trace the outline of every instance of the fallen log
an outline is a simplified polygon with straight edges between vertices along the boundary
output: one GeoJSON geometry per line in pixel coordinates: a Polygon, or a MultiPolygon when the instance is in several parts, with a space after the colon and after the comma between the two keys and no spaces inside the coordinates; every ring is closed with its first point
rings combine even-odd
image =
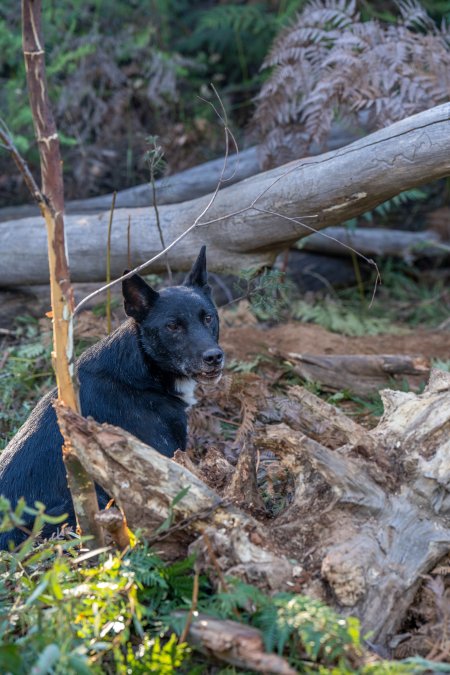
{"type": "Polygon", "coordinates": [[[329,227],[326,232],[327,238],[315,233],[302,240],[299,246],[303,250],[335,256],[349,255],[349,251],[342,244],[349,246],[368,257],[385,256],[400,258],[410,263],[418,258],[437,257],[450,253],[450,247],[442,241],[437,233],[432,231],[418,232],[411,232],[400,230],[376,228],[361,228],[353,230],[343,227],[329,227]]]}
{"type": "MultiPolygon", "coordinates": [[[[208,244],[208,264],[212,271],[258,268],[272,264],[277,253],[310,233],[310,227],[320,230],[360,214],[406,189],[450,174],[450,104],[444,104],[403,120],[340,149],[315,157],[309,157],[263,173],[220,190],[212,204],[190,235],[169,252],[169,261],[174,269],[187,270],[201,243],[208,244]]],[[[36,218],[0,223],[0,286],[45,283],[48,271],[45,250],[45,234],[36,218]]],[[[66,231],[69,246],[72,277],[74,281],[95,281],[104,279],[109,212],[94,215],[67,216],[66,231]]],[[[111,275],[118,277],[128,263],[127,228],[131,218],[131,259],[133,265],[142,264],[160,252],[160,241],[154,213],[147,208],[116,209],[113,224],[111,254],[111,275]]],[[[161,206],[158,213],[166,242],[174,241],[192,225],[210,202],[209,196],[179,204],[161,206]]],[[[162,257],[152,265],[152,271],[161,273],[166,267],[162,257]]]]}
{"type": "MultiPolygon", "coordinates": [[[[160,179],[155,181],[156,197],[156,203],[160,205],[177,203],[193,199],[212,192],[215,188],[220,178],[224,161],[222,157],[160,179]]],[[[258,150],[256,146],[242,151],[237,155],[231,155],[227,161],[226,185],[231,185],[259,172],[258,150]]],[[[118,191],[116,195],[116,208],[125,208],[148,207],[153,206],[153,192],[151,184],[148,182],[134,187],[118,191]]],[[[109,193],[92,198],[68,201],[66,205],[66,214],[78,214],[99,212],[111,208],[113,194],[109,193]]],[[[32,217],[40,213],[34,204],[0,208],[0,221],[32,217]]]]}
{"type": "Polygon", "coordinates": [[[289,352],[281,357],[294,363],[293,370],[308,382],[318,382],[324,389],[331,391],[348,390],[357,395],[364,396],[376,393],[380,390],[392,385],[396,381],[401,383],[406,379],[411,384],[417,385],[428,377],[430,370],[430,360],[422,356],[397,355],[393,354],[357,355],[321,355],[301,354],[289,352]]]}
{"type": "Polygon", "coordinates": [[[128,527],[132,530],[140,529],[148,539],[157,538],[159,553],[170,558],[185,555],[190,545],[207,532],[210,541],[221,549],[218,555],[225,573],[232,573],[248,580],[258,578],[262,586],[270,589],[283,587],[294,579],[295,567],[282,554],[282,548],[272,547],[269,535],[260,523],[231,504],[227,504],[196,476],[183,466],[163,456],[125,431],[107,424],[100,425],[91,419],[87,420],[75,414],[60,403],[55,403],[60,428],[70,435],[72,445],[86,469],[118,504],[126,517],[128,527]],[[162,542],[157,535],[158,530],[169,519],[174,524],[169,539],[164,533],[162,542]],[[185,496],[172,506],[173,501],[181,494],[185,496]]]}
{"type": "MultiPolygon", "coordinates": [[[[291,668],[285,659],[273,653],[267,653],[265,649],[263,639],[260,631],[252,627],[230,620],[222,620],[203,614],[197,614],[191,624],[187,636],[187,642],[206,655],[245,670],[251,669],[259,673],[263,673],[283,675],[296,675],[297,671],[291,668]]],[[[174,613],[174,618],[183,618],[185,613],[174,613]]]]}
{"type": "MultiPolygon", "coordinates": [[[[178,203],[208,194],[214,190],[220,178],[223,166],[223,156],[171,175],[155,180],[156,200],[157,205],[178,203]]],[[[230,156],[227,163],[226,185],[231,185],[260,172],[259,149],[257,145],[230,156]]],[[[149,207],[153,205],[153,190],[149,182],[119,191],[116,195],[116,208],[149,207]]],[[[66,214],[80,214],[107,210],[111,207],[113,192],[95,197],[70,201],[66,202],[66,214]]],[[[361,135],[334,123],[326,144],[326,150],[334,150],[355,140],[361,135]]],[[[0,221],[31,217],[40,213],[34,204],[0,208],[0,221]]],[[[313,143],[309,155],[315,155],[324,150],[313,143]]]]}

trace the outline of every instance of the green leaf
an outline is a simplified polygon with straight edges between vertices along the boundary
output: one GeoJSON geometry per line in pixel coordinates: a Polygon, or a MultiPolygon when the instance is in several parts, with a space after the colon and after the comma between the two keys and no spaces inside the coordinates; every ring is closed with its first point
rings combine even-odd
{"type": "Polygon", "coordinates": [[[44,577],[40,582],[35,588],[34,591],[30,594],[25,603],[25,607],[29,607],[41,596],[48,587],[49,583],[48,578],[44,577]]]}
{"type": "Polygon", "coordinates": [[[68,656],[68,663],[70,667],[74,670],[77,675],[92,675],[92,669],[88,666],[88,661],[85,657],[75,654],[73,654],[68,656]]]}
{"type": "Polygon", "coordinates": [[[60,657],[60,651],[59,647],[55,644],[48,644],[45,648],[40,655],[34,666],[31,668],[30,675],[44,675],[52,671],[53,666],[57,663],[60,657]]]}
{"type": "Polygon", "coordinates": [[[5,644],[0,646],[0,672],[5,673],[12,673],[16,674],[24,672],[21,654],[18,646],[13,644],[5,644]]]}

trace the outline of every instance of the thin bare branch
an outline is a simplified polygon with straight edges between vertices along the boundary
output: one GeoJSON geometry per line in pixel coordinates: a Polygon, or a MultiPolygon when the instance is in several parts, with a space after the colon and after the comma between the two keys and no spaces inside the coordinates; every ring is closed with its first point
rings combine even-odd
{"type": "Polygon", "coordinates": [[[12,139],[12,137],[5,122],[0,117],[0,139],[2,142],[0,145],[3,149],[10,153],[32,196],[36,200],[39,205],[45,202],[44,197],[37,184],[26,162],[18,151],[12,139]]]}

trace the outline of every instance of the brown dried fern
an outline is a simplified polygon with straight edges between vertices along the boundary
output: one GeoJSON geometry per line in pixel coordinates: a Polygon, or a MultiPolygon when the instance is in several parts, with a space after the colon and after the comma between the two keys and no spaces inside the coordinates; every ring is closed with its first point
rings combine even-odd
{"type": "Polygon", "coordinates": [[[385,25],[376,20],[361,22],[355,0],[314,0],[307,5],[294,24],[279,35],[263,65],[263,69],[273,69],[259,95],[252,124],[260,137],[264,166],[278,164],[306,153],[313,142],[322,146],[329,133],[331,124],[337,113],[351,123],[360,124],[360,112],[365,111],[364,125],[369,129],[378,128],[450,99],[450,30],[444,25],[439,29],[416,0],[404,0],[398,3],[400,17],[397,24],[385,25]]]}
{"type": "Polygon", "coordinates": [[[255,422],[258,412],[258,403],[256,399],[249,397],[247,393],[243,392],[241,399],[241,422],[239,427],[238,427],[234,443],[235,446],[240,447],[253,430],[254,430],[255,422]]]}

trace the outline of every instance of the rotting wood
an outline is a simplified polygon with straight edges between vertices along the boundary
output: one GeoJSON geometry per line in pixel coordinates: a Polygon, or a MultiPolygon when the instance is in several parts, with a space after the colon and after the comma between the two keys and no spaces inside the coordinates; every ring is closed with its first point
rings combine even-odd
{"type": "MultiPolygon", "coordinates": [[[[296,675],[297,671],[291,668],[286,660],[275,654],[266,652],[261,632],[257,629],[234,621],[218,619],[205,614],[196,614],[189,628],[187,636],[187,642],[208,656],[245,670],[250,669],[260,673],[264,673],[276,675],[296,675]]],[[[173,615],[177,619],[185,617],[185,613],[178,612],[173,615]]]]}
{"type": "Polygon", "coordinates": [[[140,526],[149,537],[171,512],[170,502],[187,484],[191,488],[173,510],[173,529],[164,533],[165,541],[156,541],[163,551],[167,543],[177,555],[195,551],[199,571],[219,566],[221,578],[234,575],[273,591],[291,588],[302,577],[301,592],[327,599],[339,612],[360,617],[363,633],[371,632],[371,641],[385,648],[400,627],[421,582],[450,549],[450,374],[432,369],[428,385],[422,394],[386,390],[381,393],[386,410],[377,427],[368,431],[299,386],[289,389],[290,402],[274,399],[284,422],[260,427],[253,441],[262,453],[266,446],[290,471],[296,484],[291,500],[280,514],[263,524],[234,505],[224,503],[200,479],[117,428],[88,421],[58,406],[59,417],[70,433],[78,453],[95,480],[120,502],[132,529],[140,526]],[[302,430],[318,434],[324,417],[324,436],[316,440],[302,430]],[[302,424],[302,411],[306,411],[308,426],[302,424]]]}
{"type": "MultiPolygon", "coordinates": [[[[208,263],[211,271],[218,271],[257,268],[272,264],[277,253],[310,233],[312,227],[319,230],[363,213],[402,191],[450,174],[450,104],[444,104],[403,120],[340,149],[325,154],[296,161],[220,190],[205,216],[191,233],[169,252],[169,262],[174,269],[187,270],[201,243],[208,245],[208,263]]],[[[34,218],[0,223],[0,285],[7,286],[44,283],[46,271],[45,240],[34,225],[34,218]],[[8,262],[12,259],[25,262],[11,267],[8,262]],[[30,245],[30,231],[34,237],[30,245]]],[[[104,279],[104,258],[102,254],[106,249],[108,212],[95,215],[68,216],[66,220],[66,235],[70,246],[72,274],[75,281],[95,281],[104,279]]],[[[148,208],[116,209],[111,255],[111,274],[117,278],[127,266],[127,227],[131,216],[131,256],[133,265],[142,264],[160,252],[160,243],[154,216],[148,208]]],[[[161,206],[159,210],[165,241],[172,242],[189,228],[209,202],[210,195],[202,198],[175,205],[161,206]]],[[[164,256],[152,265],[152,273],[165,270],[164,256]]]]}
{"type": "Polygon", "coordinates": [[[253,446],[244,444],[239,456],[238,463],[225,490],[225,496],[233,502],[239,504],[240,507],[255,514],[263,515],[265,512],[263,501],[259,492],[257,484],[255,450],[253,446]]]}
{"type": "Polygon", "coordinates": [[[402,382],[406,379],[411,384],[418,384],[428,378],[431,365],[429,359],[422,356],[415,356],[392,354],[363,355],[359,354],[347,355],[322,355],[302,354],[290,352],[281,356],[295,364],[293,370],[305,380],[309,382],[318,382],[325,390],[334,391],[346,390],[361,396],[367,396],[391,385],[396,381],[402,382]]]}
{"type": "Polygon", "coordinates": [[[234,506],[226,504],[196,476],[179,464],[163,456],[128,433],[116,427],[84,419],[58,402],[56,409],[60,425],[70,438],[82,463],[90,474],[117,502],[125,514],[130,530],[140,529],[148,538],[152,538],[162,523],[173,515],[174,527],[172,536],[158,542],[157,549],[169,556],[184,555],[193,542],[210,527],[214,528],[214,544],[216,535],[226,542],[226,553],[219,555],[226,574],[231,569],[239,572],[246,580],[257,578],[262,586],[269,588],[281,588],[292,581],[296,567],[284,557],[280,547],[273,547],[268,533],[260,523],[234,506]],[[188,486],[188,491],[172,510],[171,503],[188,486]],[[176,525],[180,520],[186,524],[177,530],[176,525]]]}
{"type": "Polygon", "coordinates": [[[293,429],[299,431],[331,448],[337,448],[348,443],[357,444],[362,438],[367,436],[367,430],[346,415],[337,407],[325,401],[303,387],[296,385],[288,388],[288,397],[276,397],[273,401],[274,406],[280,411],[282,421],[293,429]]]}
{"type": "Polygon", "coordinates": [[[274,452],[278,443],[281,456],[289,449],[291,466],[297,466],[297,488],[293,503],[273,524],[274,536],[284,538],[289,533],[293,541],[301,529],[302,538],[314,537],[315,563],[334,594],[337,609],[361,618],[363,631],[372,632],[371,642],[386,645],[401,623],[423,578],[450,549],[450,462],[450,374],[435,370],[431,374],[428,386],[422,394],[386,390],[381,393],[386,411],[377,427],[361,436],[356,447],[350,444],[333,451],[284,424],[267,428],[267,438],[271,437],[270,447],[274,452]],[[320,476],[323,484],[331,491],[327,494],[323,488],[314,494],[305,481],[305,475],[311,479],[314,473],[320,476]],[[314,508],[320,512],[320,521],[310,515],[314,508]],[[380,463],[377,447],[382,457],[380,463]],[[385,467],[386,457],[390,464],[385,467]]]}

